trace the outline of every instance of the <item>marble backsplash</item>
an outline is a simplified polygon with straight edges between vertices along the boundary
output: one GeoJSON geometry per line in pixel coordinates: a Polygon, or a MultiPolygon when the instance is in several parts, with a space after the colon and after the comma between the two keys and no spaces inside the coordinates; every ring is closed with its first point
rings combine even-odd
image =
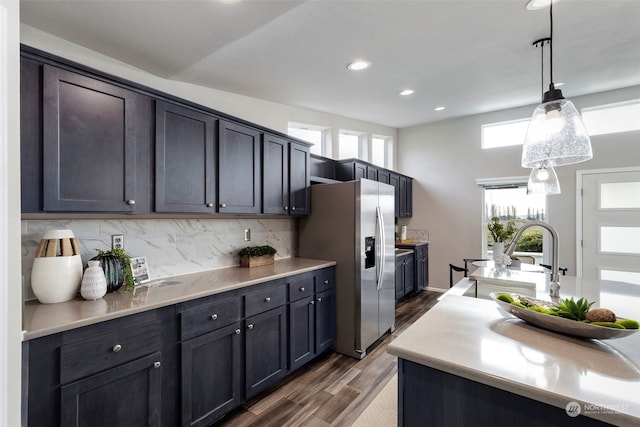
{"type": "Polygon", "coordinates": [[[239,265],[238,250],[246,246],[271,245],[277,250],[276,259],[294,256],[296,221],[288,218],[280,219],[233,218],[235,219],[125,219],[85,220],[22,220],[22,257],[23,295],[25,300],[35,299],[30,283],[31,270],[36,249],[45,231],[55,229],[71,229],[78,240],[84,264],[96,254],[96,249],[111,249],[111,235],[123,234],[125,238],[125,250],[132,256],[146,256],[149,267],[151,278],[155,279],[196,272],[239,265]],[[248,227],[251,231],[251,241],[244,242],[244,231],[248,227]]]}

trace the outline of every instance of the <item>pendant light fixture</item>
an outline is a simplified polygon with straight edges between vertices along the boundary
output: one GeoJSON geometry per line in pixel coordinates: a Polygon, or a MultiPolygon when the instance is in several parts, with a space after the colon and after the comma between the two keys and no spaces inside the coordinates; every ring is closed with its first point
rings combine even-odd
{"type": "Polygon", "coordinates": [[[553,1],[549,4],[550,16],[550,35],[549,39],[550,55],[550,77],[549,90],[543,94],[542,103],[535,109],[531,118],[523,146],[521,166],[529,168],[561,166],[586,161],[593,157],[590,139],[580,115],[572,102],[564,98],[561,90],[555,88],[553,81],[553,52],[552,48],[553,38],[553,1]]]}
{"type": "Polygon", "coordinates": [[[556,195],[561,193],[559,181],[556,172],[552,166],[543,165],[541,166],[532,168],[529,178],[527,188],[527,194],[537,194],[556,195]]]}

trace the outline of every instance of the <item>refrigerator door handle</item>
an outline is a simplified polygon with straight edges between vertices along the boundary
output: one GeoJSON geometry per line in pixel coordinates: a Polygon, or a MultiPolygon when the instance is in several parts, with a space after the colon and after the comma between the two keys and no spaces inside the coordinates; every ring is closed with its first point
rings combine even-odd
{"type": "Polygon", "coordinates": [[[384,226],[384,218],[380,206],[376,206],[376,220],[379,233],[378,234],[379,238],[375,239],[380,242],[379,243],[380,250],[375,253],[377,258],[376,263],[377,268],[379,265],[379,272],[376,279],[376,289],[379,290],[381,289],[384,272],[384,262],[386,258],[386,242],[384,226]]]}

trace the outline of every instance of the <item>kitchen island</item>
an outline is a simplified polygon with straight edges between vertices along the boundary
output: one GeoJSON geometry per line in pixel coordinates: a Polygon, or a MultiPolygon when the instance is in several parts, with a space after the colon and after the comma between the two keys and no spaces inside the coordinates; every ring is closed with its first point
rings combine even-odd
{"type": "MultiPolygon", "coordinates": [[[[585,340],[555,333],[530,325],[503,311],[493,301],[468,297],[472,281],[463,281],[444,296],[438,304],[404,332],[388,347],[388,351],[399,358],[399,426],[427,425],[466,426],[470,425],[519,426],[586,426],[599,425],[640,426],[640,332],[624,338],[609,340],[585,340]]],[[[611,308],[622,317],[639,318],[640,296],[639,286],[618,282],[600,281],[596,283],[566,276],[561,279],[561,297],[580,295],[583,289],[593,296],[597,291],[596,305],[611,308]]],[[[545,291],[545,274],[522,275],[510,272],[508,285],[533,290],[535,297],[549,299],[545,291]]],[[[499,284],[499,274],[487,267],[470,276],[494,285],[499,284]]]]}

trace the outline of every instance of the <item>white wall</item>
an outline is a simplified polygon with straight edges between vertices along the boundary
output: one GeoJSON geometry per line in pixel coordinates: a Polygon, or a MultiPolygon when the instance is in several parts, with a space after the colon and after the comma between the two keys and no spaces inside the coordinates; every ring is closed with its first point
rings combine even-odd
{"type": "Polygon", "coordinates": [[[332,138],[336,142],[339,129],[343,129],[362,132],[370,139],[372,134],[388,136],[397,141],[397,129],[372,123],[300,108],[212,89],[186,83],[164,79],[77,45],[25,25],[21,25],[21,43],[79,63],[194,102],[286,134],[289,121],[310,124],[332,129],[332,138]]]}
{"type": "MultiPolygon", "coordinates": [[[[429,230],[430,246],[430,287],[449,288],[449,263],[461,265],[463,258],[481,257],[482,253],[481,240],[484,231],[482,225],[482,189],[476,185],[476,178],[486,178],[528,175],[529,169],[520,168],[521,145],[482,151],[480,147],[482,124],[527,118],[532,114],[535,105],[401,129],[399,133],[398,171],[414,177],[413,197],[413,218],[399,221],[411,228],[429,230]]],[[[580,170],[634,166],[640,165],[640,131],[592,137],[594,158],[588,162],[556,168],[563,194],[548,197],[548,220],[558,230],[560,237],[560,264],[568,267],[570,276],[576,273],[575,217],[576,213],[576,171],[580,170]]],[[[640,86],[571,99],[578,109],[599,105],[640,98],[640,86]]]]}
{"type": "Polygon", "coordinates": [[[21,366],[21,292],[20,279],[21,275],[20,262],[20,208],[19,167],[20,162],[19,103],[19,1],[0,0],[0,54],[2,66],[0,82],[0,138],[0,237],[0,313],[0,426],[20,426],[21,366]]]}

